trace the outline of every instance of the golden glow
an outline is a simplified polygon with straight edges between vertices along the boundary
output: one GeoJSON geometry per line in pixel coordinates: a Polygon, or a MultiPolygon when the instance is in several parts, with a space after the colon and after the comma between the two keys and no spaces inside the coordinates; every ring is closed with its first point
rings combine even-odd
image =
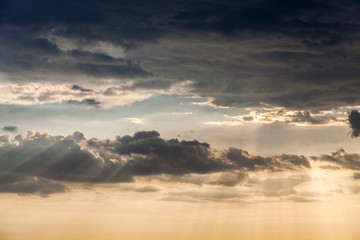
{"type": "Polygon", "coordinates": [[[0,201],[0,208],[2,213],[0,219],[0,240],[14,240],[77,239],[122,239],[126,240],[149,239],[159,240],[203,239],[209,240],[222,239],[277,239],[325,239],[359,239],[360,206],[358,197],[344,197],[328,202],[257,202],[253,203],[191,202],[163,201],[158,199],[154,199],[152,193],[138,193],[113,189],[102,188],[95,190],[75,190],[66,194],[53,195],[47,199],[35,196],[18,196],[10,194],[4,194],[0,201]]]}

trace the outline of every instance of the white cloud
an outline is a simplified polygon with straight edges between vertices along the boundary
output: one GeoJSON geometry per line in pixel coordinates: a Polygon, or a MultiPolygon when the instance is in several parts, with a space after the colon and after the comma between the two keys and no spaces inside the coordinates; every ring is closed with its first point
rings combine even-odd
{"type": "Polygon", "coordinates": [[[144,124],[146,120],[146,118],[127,118],[125,119],[131,122],[131,123],[138,124],[144,124]]]}

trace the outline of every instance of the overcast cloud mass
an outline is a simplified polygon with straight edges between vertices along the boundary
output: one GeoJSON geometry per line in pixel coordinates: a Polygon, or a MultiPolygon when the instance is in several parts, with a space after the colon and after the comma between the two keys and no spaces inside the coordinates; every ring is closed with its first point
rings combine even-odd
{"type": "MultiPolygon", "coordinates": [[[[359,46],[360,8],[357,1],[254,1],[90,1],[44,1],[40,0],[22,1],[1,1],[0,34],[0,68],[2,80],[24,84],[32,82],[68,83],[73,85],[72,89],[87,93],[88,85],[99,85],[110,80],[115,87],[132,79],[131,88],[166,89],[175,83],[187,80],[192,81],[192,92],[205,97],[211,97],[214,103],[222,106],[255,107],[273,106],[313,111],[328,110],[339,107],[359,105],[359,46]]],[[[80,103],[97,106],[98,99],[83,99],[80,103]]]]}

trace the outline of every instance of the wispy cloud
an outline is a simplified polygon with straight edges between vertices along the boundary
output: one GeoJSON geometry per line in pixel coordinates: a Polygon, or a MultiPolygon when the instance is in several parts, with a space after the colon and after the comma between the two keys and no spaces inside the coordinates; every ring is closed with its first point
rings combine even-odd
{"type": "Polygon", "coordinates": [[[110,78],[122,83],[129,78],[134,80],[133,88],[164,90],[184,80],[190,80],[194,83],[192,93],[211,99],[206,105],[217,107],[260,107],[267,103],[273,107],[282,107],[293,110],[325,110],[352,105],[359,105],[357,94],[359,89],[358,78],[360,71],[357,61],[358,57],[356,50],[360,37],[358,33],[359,21],[356,2],[343,3],[334,1],[285,2],[278,0],[270,2],[262,1],[244,1],[240,4],[227,1],[206,1],[198,3],[191,1],[160,1],[158,5],[142,1],[140,9],[138,2],[109,2],[104,4],[100,1],[79,1],[75,3],[56,1],[56,8],[44,1],[38,2],[39,8],[29,7],[34,3],[24,2],[13,4],[5,2],[2,6],[3,13],[0,28],[0,36],[1,54],[0,69],[3,80],[15,82],[50,82],[55,84],[66,83],[83,87],[83,90],[93,89],[79,83],[74,83],[73,79],[85,78],[87,82],[106,83],[110,78]]]}
{"type": "Polygon", "coordinates": [[[204,123],[210,125],[218,125],[233,126],[249,124],[253,123],[264,124],[286,124],[300,126],[337,126],[346,124],[346,118],[342,114],[326,111],[315,113],[311,113],[308,111],[290,111],[283,108],[277,108],[273,109],[265,108],[263,109],[250,109],[248,114],[239,115],[235,116],[224,115],[225,118],[231,120],[219,121],[211,121],[204,123]]]}
{"type": "Polygon", "coordinates": [[[131,122],[131,123],[138,124],[144,124],[146,120],[146,118],[127,118],[125,119],[131,122]]]}

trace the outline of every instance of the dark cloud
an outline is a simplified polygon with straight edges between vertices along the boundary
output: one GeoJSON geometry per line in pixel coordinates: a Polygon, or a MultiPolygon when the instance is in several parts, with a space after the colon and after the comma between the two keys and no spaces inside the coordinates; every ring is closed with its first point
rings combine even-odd
{"type": "Polygon", "coordinates": [[[356,172],[353,174],[353,178],[356,179],[360,179],[360,172],[356,172]]]}
{"type": "MultiPolygon", "coordinates": [[[[296,173],[311,169],[309,159],[301,155],[282,154],[265,157],[253,154],[237,148],[231,148],[221,151],[210,148],[209,144],[196,141],[180,141],[176,139],[165,140],[161,138],[159,133],[155,131],[143,131],[137,132],[132,136],[119,136],[114,140],[106,139],[86,138],[83,133],[79,132],[67,136],[36,133],[30,131],[25,135],[18,135],[13,138],[7,135],[0,136],[0,192],[12,192],[46,195],[67,190],[66,186],[53,181],[92,183],[127,182],[134,182],[135,178],[146,179],[154,179],[165,182],[180,182],[201,185],[217,185],[232,187],[242,182],[250,184],[249,174],[254,172],[265,171],[273,173],[283,171],[296,173]]],[[[360,155],[347,153],[342,149],[329,155],[324,154],[317,157],[310,157],[314,161],[319,162],[323,165],[336,166],[340,169],[360,170],[360,155]]],[[[262,186],[266,189],[266,196],[278,196],[295,194],[293,187],[308,179],[306,178],[296,178],[285,184],[282,180],[271,179],[264,181],[262,186]]],[[[133,189],[131,191],[145,192],[158,191],[158,189],[149,188],[133,189]]],[[[356,173],[353,178],[358,178],[356,173]]]]}
{"type": "Polygon", "coordinates": [[[80,145],[84,140],[83,134],[79,133],[66,137],[60,136],[50,136],[46,134],[34,134],[30,133],[26,136],[19,135],[15,138],[20,144],[17,146],[8,141],[8,137],[3,139],[4,145],[2,146],[1,151],[0,163],[2,170],[17,173],[26,174],[32,176],[38,176],[67,181],[95,182],[110,181],[132,181],[131,177],[123,176],[120,177],[112,176],[121,166],[121,164],[116,164],[110,161],[109,155],[98,156],[94,155],[86,149],[81,149],[80,145]]]}
{"type": "Polygon", "coordinates": [[[246,151],[239,149],[234,148],[230,148],[226,153],[226,157],[233,163],[242,168],[245,168],[252,171],[257,170],[263,170],[265,169],[273,171],[282,171],[286,169],[291,170],[298,170],[306,168],[311,168],[310,164],[307,158],[303,156],[283,154],[284,155],[277,155],[270,157],[263,157],[250,154],[246,151]]]}
{"type": "MultiPolygon", "coordinates": [[[[292,116],[290,117],[294,118],[290,121],[288,122],[297,123],[308,123],[313,125],[322,124],[328,123],[330,119],[316,119],[311,116],[310,112],[307,111],[303,112],[299,112],[301,111],[297,112],[292,116]]],[[[335,120],[336,120],[336,118],[332,118],[335,120]]]]}
{"type": "Polygon", "coordinates": [[[16,0],[4,0],[1,6],[0,33],[0,71],[13,81],[64,81],[73,83],[78,76],[84,75],[100,81],[105,78],[114,78],[120,81],[124,78],[141,78],[133,84],[132,88],[154,89],[163,89],[185,79],[194,81],[194,92],[203,96],[214,98],[214,103],[220,105],[244,107],[260,107],[267,104],[289,108],[315,111],[359,104],[359,54],[357,48],[360,38],[359,30],[360,12],[358,1],[324,1],[316,0],[296,1],[268,0],[252,1],[168,1],[158,0],[150,2],[142,0],[132,1],[127,0],[111,1],[82,0],[74,2],[69,0],[48,2],[43,0],[20,1],[16,0]],[[154,74],[168,80],[155,81],[143,79],[154,74]]]}
{"type": "Polygon", "coordinates": [[[343,149],[339,149],[339,150],[330,154],[325,154],[321,155],[318,157],[312,157],[314,160],[319,161],[326,162],[331,164],[335,164],[343,168],[354,170],[360,170],[360,155],[356,153],[346,153],[343,149]]]}
{"type": "Polygon", "coordinates": [[[18,131],[18,127],[16,126],[4,126],[2,130],[4,131],[13,132],[17,132],[18,131]]]}
{"type": "Polygon", "coordinates": [[[348,120],[348,121],[352,130],[352,134],[350,135],[353,137],[358,137],[360,132],[360,114],[357,110],[353,110],[349,113],[348,120]]]}
{"type": "Polygon", "coordinates": [[[207,173],[221,171],[231,168],[231,164],[227,164],[212,156],[208,143],[201,143],[197,141],[180,141],[176,139],[166,140],[159,138],[159,133],[153,131],[151,132],[139,132],[134,135],[134,137],[126,136],[117,139],[121,143],[114,148],[114,152],[120,155],[130,155],[134,153],[135,157],[127,162],[119,172],[129,173],[132,175],[137,175],[170,174],[207,173]]]}
{"type": "Polygon", "coordinates": [[[97,78],[132,78],[137,76],[143,78],[151,76],[151,73],[145,71],[139,64],[128,59],[112,57],[105,53],[97,53],[92,51],[80,50],[70,50],[60,49],[56,44],[45,38],[37,38],[34,36],[19,33],[10,32],[2,29],[0,23],[0,32],[3,37],[0,37],[1,49],[0,57],[3,59],[0,63],[0,71],[8,76],[8,80],[19,81],[37,81],[41,80],[46,81],[62,81],[69,82],[77,76],[85,76],[97,78]]]}
{"type": "MultiPolygon", "coordinates": [[[[206,174],[217,173],[221,175],[206,180],[193,178],[194,182],[216,185],[234,186],[247,176],[246,171],[295,171],[311,168],[308,161],[304,156],[283,155],[268,157],[257,156],[241,150],[232,148],[227,151],[212,150],[207,143],[201,143],[197,141],[180,141],[176,139],[163,140],[157,131],[147,131],[138,132],[131,136],[118,137],[114,140],[86,139],[82,132],[76,132],[72,135],[66,136],[35,133],[29,131],[26,136],[18,135],[13,139],[6,135],[0,137],[0,168],[2,172],[0,183],[4,189],[23,189],[29,186],[29,193],[46,194],[51,186],[55,188],[54,192],[64,191],[64,188],[56,183],[48,182],[48,179],[61,181],[94,183],[103,182],[134,182],[134,177],[159,176],[163,175],[184,176],[188,174],[206,174]],[[45,185],[43,187],[33,185],[35,181],[45,185]]],[[[172,179],[167,181],[185,181],[172,179]]],[[[27,192],[25,189],[20,192],[27,192]]]]}
{"type": "Polygon", "coordinates": [[[265,158],[260,156],[250,154],[242,150],[231,148],[217,157],[210,148],[209,144],[196,141],[180,141],[176,139],[166,140],[160,139],[157,132],[137,132],[134,137],[126,136],[117,139],[123,144],[117,146],[113,151],[120,155],[136,154],[140,155],[126,163],[120,172],[125,172],[134,175],[173,174],[175,175],[193,173],[198,173],[202,174],[214,172],[228,171],[236,169],[246,169],[251,171],[260,170],[282,171],[285,170],[298,170],[310,168],[308,160],[303,156],[284,155],[265,158]]]}
{"type": "Polygon", "coordinates": [[[0,192],[14,193],[23,194],[34,194],[39,195],[45,197],[51,194],[56,193],[62,193],[68,191],[67,187],[63,184],[57,183],[45,178],[33,177],[25,175],[8,173],[6,174],[0,174],[0,192]]]}
{"type": "Polygon", "coordinates": [[[70,88],[73,90],[78,90],[82,92],[92,92],[92,90],[91,89],[87,89],[82,87],[78,85],[74,85],[70,88]]]}
{"type": "Polygon", "coordinates": [[[74,104],[83,104],[90,107],[100,107],[101,103],[102,102],[100,102],[95,99],[91,98],[87,98],[80,101],[74,100],[67,101],[69,102],[67,103],[74,104]]]}
{"type": "Polygon", "coordinates": [[[245,121],[253,121],[254,119],[255,118],[251,116],[248,116],[241,118],[245,121]]]}

